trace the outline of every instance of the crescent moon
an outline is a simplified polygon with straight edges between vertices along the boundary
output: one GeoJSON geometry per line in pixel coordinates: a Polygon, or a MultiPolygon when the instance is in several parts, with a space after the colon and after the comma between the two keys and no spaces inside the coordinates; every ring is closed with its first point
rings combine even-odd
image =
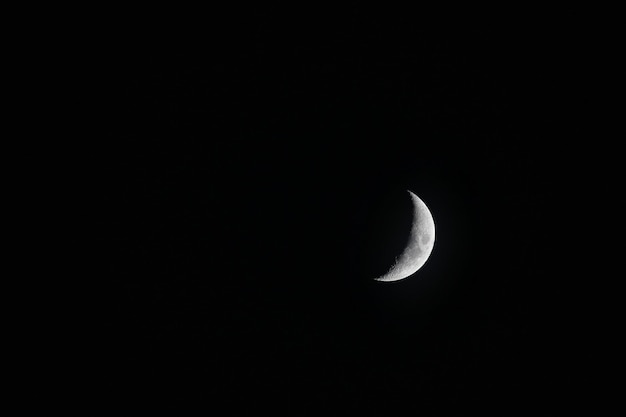
{"type": "Polygon", "coordinates": [[[410,235],[406,246],[401,255],[397,257],[395,262],[385,274],[374,279],[378,281],[388,282],[401,280],[412,275],[422,267],[428,259],[433,249],[435,238],[435,227],[433,218],[431,212],[422,200],[412,192],[407,190],[413,202],[413,217],[410,235]]]}

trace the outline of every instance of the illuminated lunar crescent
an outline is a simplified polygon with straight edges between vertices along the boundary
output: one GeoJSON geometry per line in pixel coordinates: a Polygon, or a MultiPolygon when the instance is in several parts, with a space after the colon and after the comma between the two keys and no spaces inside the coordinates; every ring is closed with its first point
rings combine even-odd
{"type": "Polygon", "coordinates": [[[435,229],[433,217],[424,202],[412,192],[408,191],[413,203],[413,217],[410,235],[406,246],[401,255],[397,257],[395,262],[391,267],[387,273],[374,280],[386,282],[397,281],[409,277],[421,268],[427,261],[433,249],[435,238],[435,229]]]}

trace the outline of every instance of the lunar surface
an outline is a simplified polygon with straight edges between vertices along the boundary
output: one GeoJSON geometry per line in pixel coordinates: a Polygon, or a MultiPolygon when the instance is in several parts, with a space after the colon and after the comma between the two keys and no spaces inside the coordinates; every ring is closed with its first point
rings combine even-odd
{"type": "Polygon", "coordinates": [[[401,255],[397,256],[395,262],[388,271],[387,273],[375,279],[377,281],[389,282],[396,281],[406,278],[412,275],[422,267],[428,259],[433,249],[435,238],[435,229],[433,217],[424,202],[412,192],[408,191],[413,203],[413,217],[410,235],[406,246],[401,255]]]}

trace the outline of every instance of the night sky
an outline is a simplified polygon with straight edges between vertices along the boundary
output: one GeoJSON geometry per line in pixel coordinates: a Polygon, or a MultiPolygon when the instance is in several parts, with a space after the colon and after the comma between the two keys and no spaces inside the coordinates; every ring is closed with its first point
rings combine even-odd
{"type": "Polygon", "coordinates": [[[365,24],[354,17],[316,31],[313,26],[256,24],[244,31],[225,28],[203,29],[186,39],[153,36],[147,33],[120,43],[101,43],[104,77],[97,82],[103,105],[99,129],[106,134],[98,152],[104,163],[98,190],[104,275],[99,290],[105,301],[99,330],[102,368],[97,388],[106,405],[180,411],[193,409],[218,415],[258,415],[267,411],[292,416],[338,412],[371,415],[461,416],[470,415],[555,415],[571,397],[572,374],[579,371],[568,348],[570,332],[562,284],[575,285],[579,278],[559,272],[563,187],[562,144],[554,134],[560,111],[558,59],[554,45],[542,39],[484,31],[441,33],[420,30],[412,24],[365,24]],[[424,200],[434,216],[437,237],[430,261],[414,276],[392,284],[371,281],[390,266],[407,237],[411,216],[407,188],[424,200]]]}

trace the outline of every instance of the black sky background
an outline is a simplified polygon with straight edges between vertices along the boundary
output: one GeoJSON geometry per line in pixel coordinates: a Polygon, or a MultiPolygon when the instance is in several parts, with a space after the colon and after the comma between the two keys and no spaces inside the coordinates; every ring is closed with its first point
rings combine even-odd
{"type": "Polygon", "coordinates": [[[98,387],[104,403],[163,409],[225,410],[217,415],[254,415],[267,410],[296,416],[332,410],[377,415],[554,415],[571,402],[580,367],[570,349],[571,331],[563,292],[580,281],[559,271],[562,238],[564,183],[568,174],[562,134],[556,135],[568,97],[561,95],[565,77],[554,40],[482,31],[444,34],[420,30],[411,25],[375,25],[364,31],[348,20],[325,31],[257,24],[245,32],[233,30],[202,31],[182,40],[142,35],[122,43],[101,43],[103,74],[96,91],[103,99],[101,130],[107,134],[97,154],[104,161],[100,196],[103,254],[101,354],[102,374],[98,387]],[[414,277],[390,284],[371,281],[391,264],[407,233],[411,210],[404,189],[412,190],[432,209],[438,237],[430,260],[414,277]]]}

